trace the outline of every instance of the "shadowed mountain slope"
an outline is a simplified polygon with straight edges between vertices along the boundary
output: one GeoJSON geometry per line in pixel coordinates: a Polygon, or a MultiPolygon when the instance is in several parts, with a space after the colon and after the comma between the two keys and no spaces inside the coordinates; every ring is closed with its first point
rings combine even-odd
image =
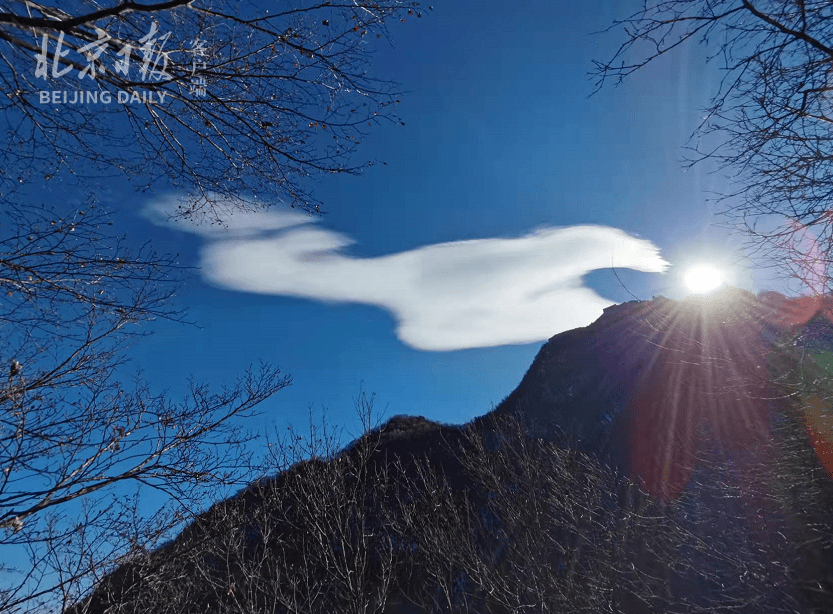
{"type": "Polygon", "coordinates": [[[592,325],[555,336],[544,345],[518,387],[495,410],[465,426],[440,425],[418,417],[396,416],[339,452],[299,463],[215,506],[163,548],[135,559],[110,574],[73,613],[160,612],[551,612],[833,612],[833,422],[830,402],[833,374],[833,329],[826,300],[788,301],[776,295],[757,296],[731,287],[712,296],[676,301],[661,298],[612,306],[592,325]]]}

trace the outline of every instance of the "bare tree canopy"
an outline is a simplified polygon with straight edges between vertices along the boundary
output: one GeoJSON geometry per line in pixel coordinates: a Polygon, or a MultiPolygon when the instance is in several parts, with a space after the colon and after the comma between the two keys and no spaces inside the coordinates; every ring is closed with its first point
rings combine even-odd
{"type": "Polygon", "coordinates": [[[690,163],[710,159],[732,175],[733,186],[724,201],[731,224],[747,236],[761,262],[785,268],[788,274],[802,278],[818,294],[830,289],[829,272],[833,259],[833,218],[830,205],[833,192],[833,72],[833,5],[823,0],[657,0],[644,2],[639,10],[611,26],[611,30],[624,29],[624,42],[610,60],[596,63],[597,86],[622,79],[682,45],[701,42],[724,72],[718,90],[713,93],[710,110],[694,136],[700,137],[691,149],[690,163]]]}
{"type": "Polygon", "coordinates": [[[125,382],[126,347],[148,331],[147,321],[158,318],[180,319],[183,314],[170,306],[178,267],[172,258],[159,255],[147,246],[131,252],[119,238],[108,235],[108,216],[96,206],[67,215],[46,207],[9,205],[0,214],[0,354],[5,374],[0,379],[0,611],[9,612],[62,610],[115,562],[149,549],[197,508],[207,492],[246,478],[248,456],[244,445],[250,438],[239,419],[253,413],[258,404],[288,384],[290,380],[268,365],[236,375],[238,381],[216,391],[194,382],[181,402],[154,391],[139,377],[125,382]],[[160,493],[149,512],[138,497],[139,491],[160,493]]]}
{"type": "Polygon", "coordinates": [[[48,181],[63,171],[79,177],[93,192],[96,179],[115,176],[128,179],[139,189],[176,187],[195,195],[189,211],[212,211],[213,194],[249,193],[277,198],[310,210],[316,210],[304,178],[313,174],[355,172],[367,164],[351,160],[365,133],[382,119],[394,119],[393,106],[398,102],[395,85],[367,74],[375,41],[387,37],[386,24],[421,15],[418,3],[401,0],[293,1],[276,3],[233,2],[228,0],[173,0],[143,3],[129,1],[63,0],[59,2],[4,0],[0,2],[0,78],[3,90],[0,106],[5,141],[0,196],[8,200],[20,186],[48,181]]]}

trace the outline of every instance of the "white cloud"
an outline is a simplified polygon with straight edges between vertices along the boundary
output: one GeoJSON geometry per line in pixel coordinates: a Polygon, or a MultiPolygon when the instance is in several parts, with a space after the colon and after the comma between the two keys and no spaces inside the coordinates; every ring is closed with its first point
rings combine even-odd
{"type": "Polygon", "coordinates": [[[322,301],[363,303],[384,307],[398,319],[397,336],[408,345],[421,350],[450,350],[540,341],[563,331],[588,325],[613,303],[582,284],[582,276],[593,270],[614,266],[648,272],[663,272],[668,265],[651,242],[636,238],[616,228],[589,225],[560,228],[544,228],[522,237],[481,239],[437,244],[375,258],[355,258],[344,251],[354,240],[316,225],[318,218],[278,209],[241,212],[232,216],[226,228],[201,226],[169,219],[159,213],[170,206],[171,201],[150,206],[148,216],[154,220],[204,237],[200,263],[205,280],[219,287],[246,292],[301,297],[322,301]]]}
{"type": "Polygon", "coordinates": [[[184,201],[177,196],[171,195],[156,200],[142,211],[143,215],[155,224],[188,232],[208,238],[222,238],[251,236],[312,222],[316,219],[307,214],[295,211],[281,210],[269,210],[242,198],[217,195],[211,195],[212,210],[223,219],[221,223],[212,219],[211,215],[188,216],[188,207],[180,208],[184,201]]]}

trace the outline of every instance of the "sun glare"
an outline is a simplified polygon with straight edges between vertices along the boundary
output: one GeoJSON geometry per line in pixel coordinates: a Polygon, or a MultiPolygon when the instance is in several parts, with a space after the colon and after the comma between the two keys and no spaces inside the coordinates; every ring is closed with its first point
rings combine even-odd
{"type": "Polygon", "coordinates": [[[684,275],[684,281],[686,286],[691,292],[701,294],[708,293],[718,288],[724,283],[725,279],[722,271],[715,267],[710,265],[697,265],[688,269],[684,275]]]}

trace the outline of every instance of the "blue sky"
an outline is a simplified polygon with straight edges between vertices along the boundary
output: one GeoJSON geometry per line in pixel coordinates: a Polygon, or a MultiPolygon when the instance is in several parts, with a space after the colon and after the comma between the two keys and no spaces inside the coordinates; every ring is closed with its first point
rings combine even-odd
{"type": "MultiPolygon", "coordinates": [[[[404,126],[382,125],[366,140],[359,156],[386,161],[358,177],[337,176],[316,181],[315,194],[324,204],[325,216],[297,221],[278,205],[270,223],[291,228],[252,238],[244,232],[219,238],[153,221],[147,214],[173,196],[112,193],[124,213],[118,223],[138,242],[150,238],[160,251],[180,253],[181,264],[198,267],[177,296],[198,327],[160,321],[153,335],[134,348],[132,368],[140,368],[154,385],[180,393],[187,374],[211,382],[225,381],[261,358],[292,374],[295,383],[264,404],[256,429],[306,424],[308,408],[328,408],[328,420],[354,430],[352,400],[361,388],[377,394],[378,406],[390,414],[414,414],[449,423],[465,422],[491,409],[515,388],[546,338],[589,318],[594,292],[612,302],[663,295],[680,296],[678,272],[685,264],[702,260],[733,262],[732,241],[715,223],[708,192],[721,189],[721,178],[704,166],[684,171],[681,148],[701,117],[717,77],[696,48],[659,61],[619,86],[590,97],[592,60],[608,58],[619,40],[616,35],[592,35],[623,14],[620,3],[598,2],[591,5],[537,0],[519,6],[490,0],[476,3],[440,2],[422,19],[391,27],[394,46],[377,51],[376,73],[397,80],[405,91],[399,110],[404,126]],[[557,278],[571,261],[582,274],[566,280],[570,290],[538,305],[511,305],[511,299],[492,300],[494,288],[508,288],[511,296],[535,294],[535,289],[522,288],[504,256],[526,274],[557,278]],[[583,272],[580,265],[608,266],[605,241],[619,246],[620,266],[632,262],[646,270],[661,270],[652,247],[672,266],[664,273],[618,269],[625,291],[608,268],[583,272]],[[306,245],[324,250],[292,275],[285,272],[294,260],[281,251],[306,245]],[[453,275],[426,276],[430,254],[439,254],[432,262],[454,262],[453,275]],[[483,310],[455,301],[455,296],[469,298],[483,310]],[[581,233],[587,225],[609,227],[581,233]],[[413,273],[420,281],[401,282],[413,273]]],[[[736,268],[735,284],[756,289],[746,273],[736,268]]]]}

